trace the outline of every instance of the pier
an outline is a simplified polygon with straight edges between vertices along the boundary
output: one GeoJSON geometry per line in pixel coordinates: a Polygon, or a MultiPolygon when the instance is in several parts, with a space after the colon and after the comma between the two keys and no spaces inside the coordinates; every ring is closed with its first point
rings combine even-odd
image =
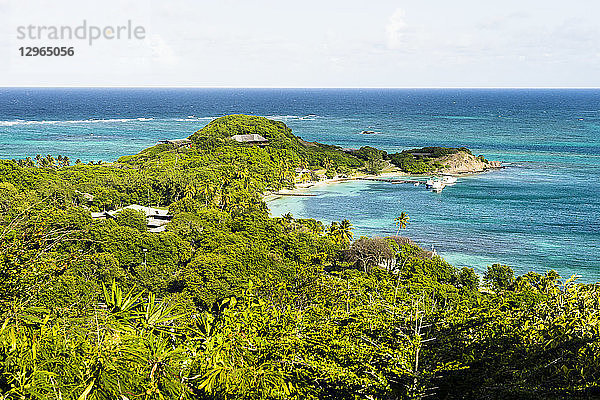
{"type": "Polygon", "coordinates": [[[362,177],[356,179],[363,180],[374,181],[385,182],[395,184],[403,184],[410,183],[414,184],[415,183],[423,184],[426,182],[424,181],[417,180],[403,179],[399,179],[379,178],[362,177]]]}
{"type": "Polygon", "coordinates": [[[275,192],[277,193],[273,193],[273,195],[282,196],[292,196],[309,197],[313,197],[317,196],[316,194],[304,193],[285,193],[275,192]]]}

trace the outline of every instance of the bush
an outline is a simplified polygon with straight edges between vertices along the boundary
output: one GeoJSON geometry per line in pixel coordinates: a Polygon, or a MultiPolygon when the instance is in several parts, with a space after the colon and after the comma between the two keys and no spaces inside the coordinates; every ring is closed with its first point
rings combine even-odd
{"type": "Polygon", "coordinates": [[[514,272],[509,266],[498,264],[493,264],[492,266],[488,266],[486,273],[484,275],[484,280],[489,287],[495,290],[504,290],[510,287],[510,286],[514,281],[514,272]]]}
{"type": "Polygon", "coordinates": [[[382,159],[387,157],[387,152],[375,148],[370,146],[364,146],[359,149],[352,151],[351,154],[363,160],[368,161],[366,160],[382,159]]]}
{"type": "Polygon", "coordinates": [[[457,285],[459,288],[463,288],[471,291],[475,291],[479,289],[479,277],[472,268],[464,267],[458,272],[457,279],[457,285]]]}

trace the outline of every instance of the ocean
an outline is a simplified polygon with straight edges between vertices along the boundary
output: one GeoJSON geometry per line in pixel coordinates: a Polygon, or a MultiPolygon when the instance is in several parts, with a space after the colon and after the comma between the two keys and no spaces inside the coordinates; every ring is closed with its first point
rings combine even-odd
{"type": "Polygon", "coordinates": [[[237,113],[260,115],[283,121],[304,139],[354,148],[369,145],[391,152],[426,146],[468,147],[477,155],[505,162],[508,168],[462,178],[453,186],[438,194],[410,185],[393,185],[380,182],[356,181],[317,187],[311,190],[315,197],[286,197],[268,203],[273,216],[290,212],[298,217],[315,218],[327,223],[333,220],[349,219],[353,223],[355,237],[393,234],[396,230],[393,219],[403,211],[409,215],[411,224],[402,233],[428,249],[433,246],[439,254],[456,266],[470,266],[482,273],[489,264],[498,262],[512,266],[517,273],[555,269],[565,278],[577,273],[584,282],[600,281],[600,100],[600,90],[516,89],[122,89],[30,89],[0,88],[0,158],[22,158],[39,154],[66,155],[72,159],[112,161],[123,155],[133,154],[161,140],[187,137],[216,117],[237,113]],[[364,130],[379,132],[372,135],[359,134],[364,130]]]}

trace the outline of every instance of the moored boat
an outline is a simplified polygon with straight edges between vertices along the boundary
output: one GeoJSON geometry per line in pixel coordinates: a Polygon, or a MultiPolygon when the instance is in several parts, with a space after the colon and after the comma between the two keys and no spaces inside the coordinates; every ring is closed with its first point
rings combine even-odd
{"type": "Polygon", "coordinates": [[[442,181],[439,180],[435,180],[437,181],[434,181],[431,187],[432,190],[436,192],[440,192],[444,189],[445,185],[442,181]]]}
{"type": "Polygon", "coordinates": [[[456,183],[457,182],[457,178],[453,176],[445,176],[442,178],[442,182],[446,185],[452,185],[456,183]]]}

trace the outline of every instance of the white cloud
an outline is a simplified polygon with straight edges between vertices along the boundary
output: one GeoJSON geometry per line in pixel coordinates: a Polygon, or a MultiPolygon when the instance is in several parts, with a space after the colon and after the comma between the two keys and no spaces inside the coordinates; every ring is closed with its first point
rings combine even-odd
{"type": "Polygon", "coordinates": [[[366,3],[362,0],[306,0],[302,3],[271,0],[111,0],[84,3],[80,0],[27,0],[0,0],[0,66],[0,86],[19,85],[33,86],[40,85],[90,85],[291,86],[389,86],[598,86],[600,62],[600,29],[595,18],[600,12],[598,0],[573,0],[568,4],[558,0],[504,0],[498,3],[467,0],[445,1],[441,0],[417,1],[379,0],[366,3]],[[42,45],[41,41],[17,41],[15,27],[21,25],[81,24],[84,19],[94,25],[116,25],[128,20],[146,27],[146,40],[97,41],[92,47],[76,41],[64,41],[59,44],[77,47],[75,57],[21,57],[17,50],[21,46],[42,45]]]}
{"type": "Polygon", "coordinates": [[[398,7],[390,17],[386,26],[387,44],[388,48],[393,49],[400,49],[404,47],[408,25],[405,20],[405,16],[406,14],[404,10],[398,7]]]}
{"type": "Polygon", "coordinates": [[[151,34],[147,39],[146,43],[152,51],[152,57],[154,61],[163,64],[170,66],[174,66],[178,64],[179,59],[172,48],[160,35],[156,34],[151,34]]]}

